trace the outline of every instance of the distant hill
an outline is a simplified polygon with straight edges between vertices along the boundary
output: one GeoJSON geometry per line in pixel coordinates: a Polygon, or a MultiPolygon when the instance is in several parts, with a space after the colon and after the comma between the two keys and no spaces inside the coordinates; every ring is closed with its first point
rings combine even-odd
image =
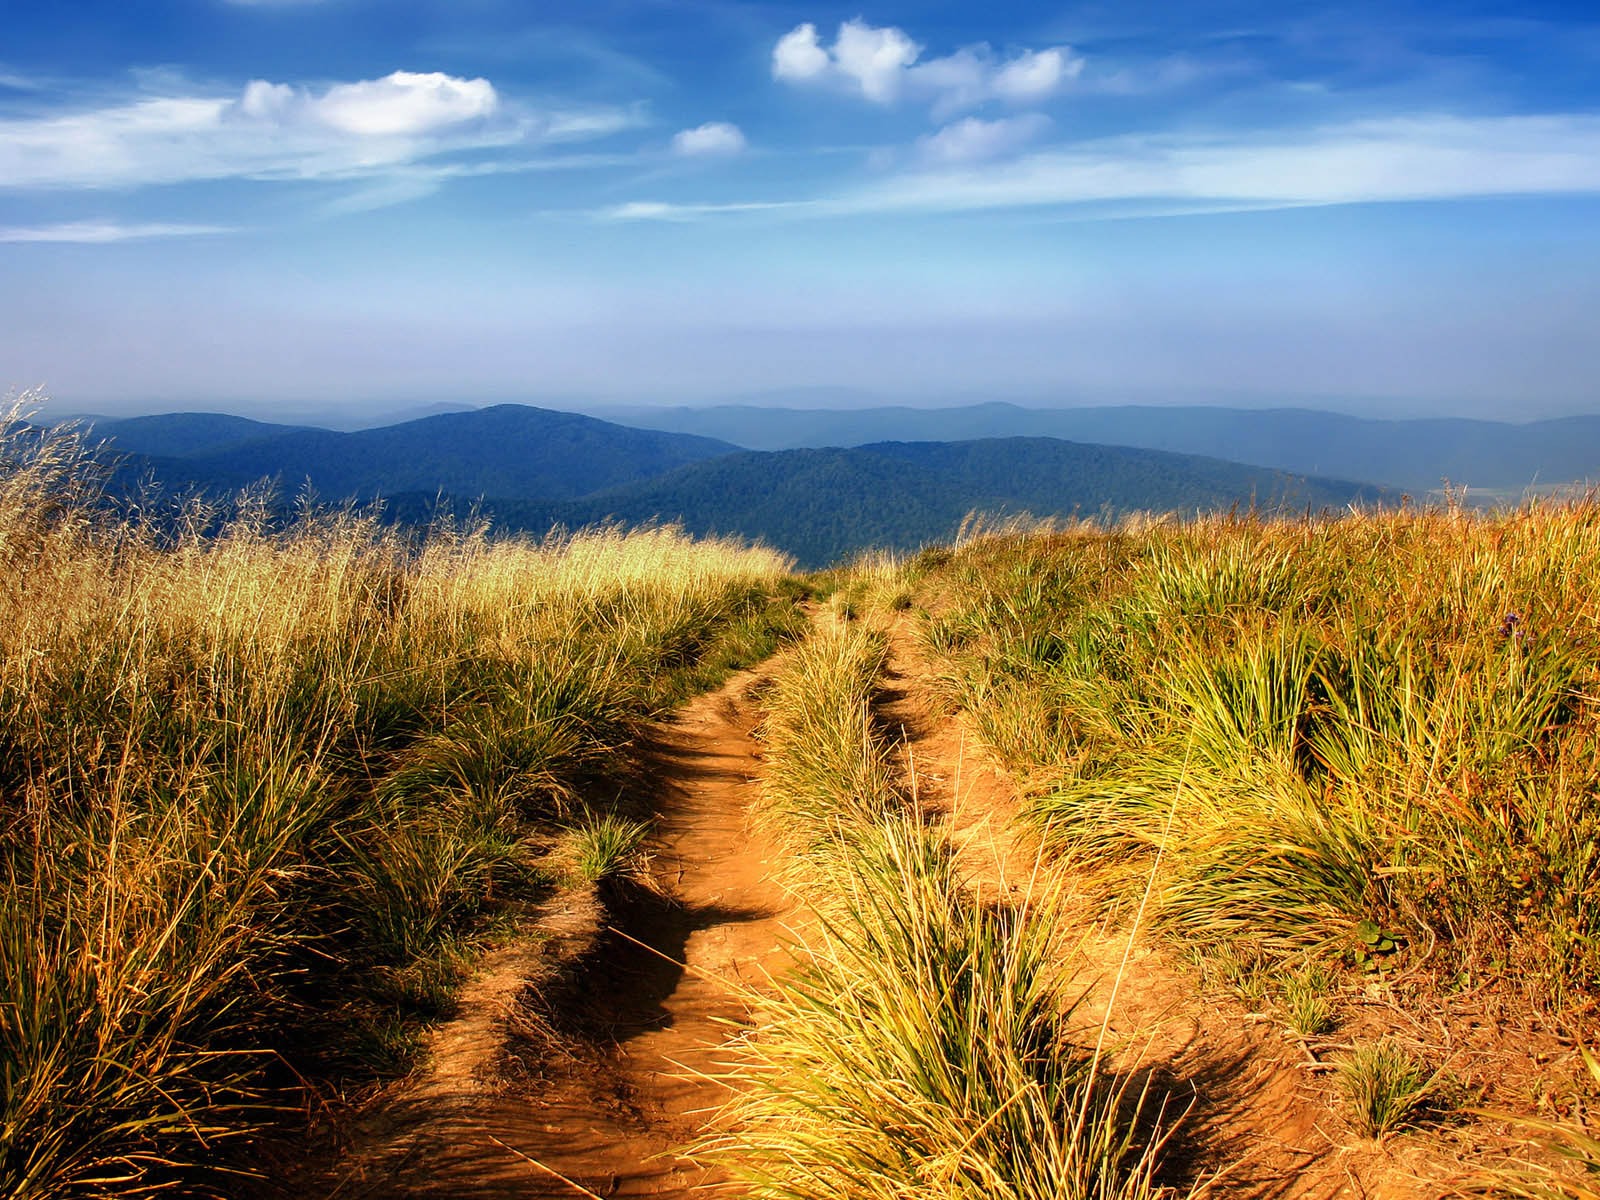
{"type": "Polygon", "coordinates": [[[227,414],[198,412],[161,414],[121,419],[97,418],[84,423],[83,432],[88,442],[111,441],[117,449],[140,455],[159,457],[185,457],[225,452],[247,442],[303,431],[306,427],[273,424],[227,414]]]}
{"type": "Polygon", "coordinates": [[[1447,479],[1456,485],[1515,490],[1534,484],[1600,479],[1600,416],[1575,417],[1521,424],[1461,419],[1376,420],[1302,409],[1255,410],[1207,407],[1121,406],[1045,410],[990,403],[943,409],[884,407],[854,410],[723,406],[703,408],[612,408],[606,415],[638,426],[713,436],[754,450],[863,445],[885,440],[942,441],[1021,436],[1039,436],[1208,456],[1306,475],[1322,475],[1392,486],[1423,495],[1447,479]]]}
{"type": "Polygon", "coordinates": [[[147,479],[166,489],[229,493],[269,478],[277,480],[285,507],[308,483],[325,502],[384,500],[390,521],[426,521],[442,501],[459,514],[475,506],[504,529],[542,533],[559,523],[572,527],[606,521],[680,520],[691,532],[736,534],[761,539],[816,567],[869,547],[907,549],[952,537],[966,513],[1100,516],[1144,509],[1188,513],[1254,504],[1267,508],[1335,508],[1380,497],[1381,489],[1250,466],[1209,457],[1030,436],[942,442],[887,440],[859,447],[750,451],[696,435],[635,429],[576,414],[505,405],[352,432],[278,426],[215,414],[177,414],[95,424],[123,463],[113,479],[114,493],[137,494],[147,479]]]}
{"type": "MultiPolygon", "coordinates": [[[[541,532],[558,523],[574,527],[609,519],[632,523],[656,519],[681,521],[691,532],[736,534],[761,539],[796,556],[805,567],[824,566],[867,547],[907,549],[952,537],[969,511],[1088,516],[1145,509],[1191,513],[1256,503],[1267,508],[1336,508],[1382,497],[1379,489],[1334,480],[1308,479],[1212,459],[1035,437],[949,443],[884,443],[857,448],[738,453],[685,466],[660,477],[561,504],[522,504],[493,497],[483,503],[484,514],[506,529],[541,532]]],[[[420,520],[429,515],[432,497],[420,493],[395,499],[395,519],[420,520]]]]}
{"type": "Polygon", "coordinates": [[[413,491],[501,497],[511,500],[566,500],[655,476],[693,462],[736,451],[733,445],[697,436],[630,428],[585,416],[514,405],[503,405],[480,410],[446,413],[380,428],[348,432],[275,426],[213,414],[177,414],[96,425],[94,433],[111,438],[111,449],[149,456],[148,467],[165,483],[229,492],[269,477],[291,495],[308,485],[327,500],[366,499],[413,491]]]}

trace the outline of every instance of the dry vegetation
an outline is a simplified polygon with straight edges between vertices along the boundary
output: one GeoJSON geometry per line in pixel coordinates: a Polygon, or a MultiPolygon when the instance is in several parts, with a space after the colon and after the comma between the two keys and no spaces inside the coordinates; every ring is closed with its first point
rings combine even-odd
{"type": "Polygon", "coordinates": [[[692,542],[670,529],[588,532],[532,544],[443,529],[409,542],[356,517],[312,518],[274,532],[244,513],[221,526],[197,510],[157,531],[103,511],[74,440],[33,435],[13,420],[0,438],[0,1135],[0,1194],[17,1198],[133,1193],[176,1184],[187,1194],[239,1194],[249,1139],[339,1089],[406,1066],[419,1020],[443,1012],[476,947],[523,902],[558,885],[561,862],[597,879],[638,846],[637,815],[609,812],[641,724],[737,665],[769,655],[793,608],[771,602],[789,564],[779,555],[733,543],[692,542]]]}
{"type": "MultiPolygon", "coordinates": [[[[873,714],[885,643],[861,615],[914,610],[941,687],[1023,786],[1027,819],[1053,859],[1083,880],[1101,913],[1134,913],[1194,959],[1197,985],[1226,987],[1262,1008],[1310,1050],[1330,1049],[1351,1131],[1379,1139],[1473,1108],[1508,1109],[1575,1161],[1569,1171],[1505,1160],[1471,1186],[1501,1196],[1594,1197],[1600,1162],[1584,1101],[1594,1081],[1493,1074],[1459,1016],[1476,1012],[1571,1049],[1588,1042],[1600,977],[1600,508],[1586,500],[1483,517],[1454,509],[1272,522],[1241,518],[1060,531],[972,531],[954,549],[866,562],[817,581],[834,599],[766,693],[766,819],[791,853],[790,881],[818,916],[795,971],[762,997],[743,1070],[749,1088],[714,1146],[764,1197],[1140,1200],[1189,1186],[1161,1157],[1168,1123],[1144,1076],[1114,1072],[1063,963],[1064,910],[1052,894],[992,895],[963,875],[948,829],[917,807],[873,714]],[[1397,1038],[1358,1003],[1377,989],[1394,1013],[1431,1013],[1446,1042],[1397,1038]]],[[[108,511],[72,438],[32,434],[12,420],[0,441],[0,1196],[239,1194],[268,1144],[340,1094],[408,1067],[421,1023],[446,1011],[476,952],[552,888],[614,876],[647,850],[650,814],[616,804],[644,723],[798,633],[788,561],[767,551],[655,529],[500,542],[460,527],[403,537],[357,515],[306,515],[290,528],[196,509],[154,522],[108,511]]]]}
{"type": "MultiPolygon", "coordinates": [[[[1310,1045],[1347,1046],[1334,1054],[1351,1129],[1378,1138],[1467,1104],[1583,1117],[1587,1080],[1550,1074],[1536,1052],[1587,1041],[1600,977],[1600,597],[1600,508],[1589,501],[1482,516],[1453,509],[1275,522],[1236,518],[1102,530],[982,534],[914,563],[928,651],[941,666],[944,687],[1026,789],[1028,816],[1056,857],[1091,882],[1106,912],[1137,900],[1160,851],[1149,917],[1213,981],[1266,1008],[1310,1045]],[[1370,996],[1380,995],[1406,1045],[1375,1026],[1370,996]]],[[[1591,1194],[1556,1183],[1541,1175],[1542,1195],[1591,1194]]],[[[1593,1146],[1573,1122],[1565,1146],[1593,1146]]]]}
{"type": "MultiPolygon", "coordinates": [[[[761,1196],[825,1200],[922,1196],[1054,1200],[1140,1200],[1169,1194],[1154,1178],[1162,1136],[1143,1108],[1142,1079],[1118,1078],[1073,1025],[1080,996],[1061,967],[1059,923],[1049,896],[1001,898],[964,880],[948,830],[926,818],[897,780],[889,745],[874,723],[870,703],[883,665],[884,637],[842,619],[828,621],[791,655],[768,696],[767,820],[796,854],[796,886],[818,913],[819,928],[799,950],[799,964],[762,1003],[748,1049],[747,1096],[734,1107],[735,1132],[717,1147],[761,1196]]],[[[848,586],[836,609],[847,613],[874,599],[892,573],[879,566],[848,586]]]]}

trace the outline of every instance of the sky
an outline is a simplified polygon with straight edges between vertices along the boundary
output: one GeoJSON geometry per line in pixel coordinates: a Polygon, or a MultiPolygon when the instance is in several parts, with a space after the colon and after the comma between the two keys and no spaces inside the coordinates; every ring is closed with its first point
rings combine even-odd
{"type": "Polygon", "coordinates": [[[765,397],[847,403],[1221,403],[1523,419],[1600,410],[1600,4],[1149,0],[1139,3],[757,2],[710,0],[6,0],[0,23],[0,390],[43,387],[62,411],[226,410],[285,416],[435,403],[690,404],[765,397]]]}

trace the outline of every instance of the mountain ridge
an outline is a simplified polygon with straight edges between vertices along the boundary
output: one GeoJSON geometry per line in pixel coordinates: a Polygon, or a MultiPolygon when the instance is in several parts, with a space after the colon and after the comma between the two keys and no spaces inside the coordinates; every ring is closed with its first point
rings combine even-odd
{"type": "Polygon", "coordinates": [[[1572,416],[1517,423],[1464,418],[1372,418],[1301,408],[1240,409],[1209,406],[1122,405],[1048,409],[995,401],[933,410],[894,405],[860,410],[773,408],[733,405],[692,408],[613,407],[596,410],[649,427],[701,433],[753,449],[864,445],[889,438],[944,441],[1013,436],[1047,436],[1082,442],[1200,455],[1301,474],[1356,480],[1425,494],[1449,484],[1512,490],[1542,482],[1565,483],[1600,477],[1600,416],[1572,416]]]}
{"type": "MultiPolygon", "coordinates": [[[[1189,513],[1258,505],[1267,510],[1338,507],[1384,500],[1384,490],[1346,481],[1307,479],[1213,459],[1039,438],[978,440],[964,443],[882,443],[868,447],[746,451],[688,465],[667,474],[567,502],[530,503],[485,496],[479,514],[507,531],[541,532],[555,526],[577,527],[614,520],[628,525],[654,521],[680,523],[693,535],[732,534],[755,538],[795,555],[803,567],[820,567],[865,549],[909,550],[952,537],[970,512],[1041,517],[1116,516],[1147,510],[1189,513]]],[[[391,518],[406,523],[428,520],[440,507],[457,512],[466,499],[415,494],[392,498],[391,518]]]]}

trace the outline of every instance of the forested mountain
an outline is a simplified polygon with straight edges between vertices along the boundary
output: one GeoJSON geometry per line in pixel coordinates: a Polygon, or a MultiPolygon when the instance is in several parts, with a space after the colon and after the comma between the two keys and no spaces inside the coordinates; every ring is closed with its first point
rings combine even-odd
{"type": "MultiPolygon", "coordinates": [[[[1341,481],[1301,478],[1213,459],[1037,438],[1014,438],[955,443],[885,443],[857,448],[738,453],[687,466],[662,476],[565,503],[522,503],[489,497],[481,511],[503,528],[539,532],[557,523],[574,527],[611,519],[629,523],[657,520],[680,521],[693,533],[730,533],[761,539],[798,557],[805,566],[822,566],[867,547],[910,549],[952,536],[968,512],[1054,516],[1118,514],[1136,510],[1188,513],[1254,505],[1269,509],[1334,508],[1381,498],[1381,490],[1341,481]]],[[[433,495],[396,497],[393,516],[419,521],[433,510],[433,495]]]]}
{"type": "Polygon", "coordinates": [[[83,422],[83,432],[89,442],[107,441],[119,450],[151,457],[185,457],[222,453],[247,443],[299,432],[312,432],[308,427],[274,424],[222,413],[195,413],[184,412],[152,415],[121,419],[96,418],[83,422]]]}
{"type": "Polygon", "coordinates": [[[1447,480],[1456,485],[1503,490],[1600,478],[1600,417],[1573,417],[1522,424],[1462,419],[1377,420],[1303,409],[1252,410],[1211,407],[1121,406],[1049,409],[990,403],[953,408],[784,409],[743,406],[608,409],[606,414],[635,425],[712,436],[753,449],[862,445],[889,439],[913,441],[1038,436],[1204,455],[1292,472],[1366,481],[1408,490],[1421,497],[1447,480]]]}
{"type": "Polygon", "coordinates": [[[370,499],[402,492],[419,491],[525,500],[569,499],[654,476],[686,464],[735,451],[732,445],[696,436],[630,428],[582,415],[506,404],[486,409],[436,415],[391,426],[352,432],[274,426],[211,414],[176,414],[94,426],[93,434],[110,438],[110,448],[149,456],[153,472],[162,482],[231,491],[266,478],[276,480],[284,493],[295,494],[307,486],[326,500],[370,499]]]}
{"type": "Polygon", "coordinates": [[[419,523],[443,506],[458,515],[476,508],[505,529],[541,534],[558,524],[574,527],[601,521],[678,521],[695,533],[726,533],[761,539],[816,567],[869,547],[906,549],[951,536],[968,513],[1099,516],[1138,510],[1190,513],[1240,506],[1325,508],[1378,497],[1382,489],[1252,467],[1215,458],[1034,437],[935,442],[884,441],[859,447],[756,452],[699,436],[634,429],[574,414],[507,405],[347,433],[269,425],[215,414],[179,414],[95,424],[119,464],[112,491],[125,495],[196,490],[218,496],[273,479],[285,510],[308,485],[323,502],[384,500],[390,521],[419,523]]]}

